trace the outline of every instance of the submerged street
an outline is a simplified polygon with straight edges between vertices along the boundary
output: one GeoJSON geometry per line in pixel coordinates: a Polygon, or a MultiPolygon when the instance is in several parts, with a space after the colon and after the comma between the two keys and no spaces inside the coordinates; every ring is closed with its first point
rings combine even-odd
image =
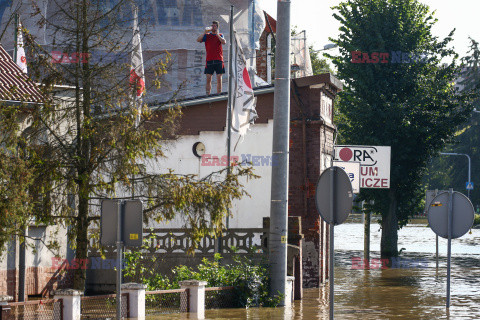
{"type": "MultiPolygon", "coordinates": [[[[452,241],[452,264],[451,307],[448,315],[445,306],[446,284],[446,240],[440,238],[439,243],[440,263],[437,271],[435,260],[435,234],[423,222],[419,224],[410,224],[399,231],[399,249],[404,248],[401,258],[404,268],[389,269],[383,270],[379,268],[370,270],[352,269],[352,258],[363,258],[363,225],[359,223],[346,223],[335,228],[336,259],[335,270],[335,319],[480,319],[480,233],[480,229],[474,229],[461,238],[452,241]]],[[[206,311],[206,319],[256,319],[260,320],[271,319],[328,319],[328,285],[317,289],[304,289],[304,300],[295,302],[291,309],[279,308],[223,309],[206,311]]],[[[372,222],[371,229],[371,259],[379,258],[380,229],[378,224],[372,222]]],[[[149,318],[152,319],[189,319],[188,315],[170,315],[149,318]]]]}

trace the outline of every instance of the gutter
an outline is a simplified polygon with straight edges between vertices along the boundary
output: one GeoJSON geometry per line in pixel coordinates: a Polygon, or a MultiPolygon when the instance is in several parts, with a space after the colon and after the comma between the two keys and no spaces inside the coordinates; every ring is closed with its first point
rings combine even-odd
{"type": "MultiPolygon", "coordinates": [[[[228,101],[228,93],[212,96],[194,99],[182,101],[175,103],[170,103],[157,105],[149,106],[151,110],[158,111],[164,110],[172,108],[176,106],[186,107],[196,105],[216,102],[221,101],[228,101]]],[[[255,95],[260,95],[274,92],[274,86],[271,86],[258,88],[253,90],[255,95]]]]}
{"type": "Polygon", "coordinates": [[[22,105],[26,104],[37,105],[42,105],[45,103],[37,102],[33,102],[23,101],[25,102],[14,100],[0,100],[0,102],[5,103],[7,103],[13,105],[22,105]]]}

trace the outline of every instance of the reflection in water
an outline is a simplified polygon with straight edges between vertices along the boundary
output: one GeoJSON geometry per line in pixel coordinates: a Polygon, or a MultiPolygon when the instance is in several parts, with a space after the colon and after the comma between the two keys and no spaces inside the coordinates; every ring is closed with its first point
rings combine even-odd
{"type": "MultiPolygon", "coordinates": [[[[421,268],[375,269],[368,270],[352,269],[352,257],[362,257],[363,229],[362,224],[346,224],[336,227],[335,302],[335,319],[480,319],[480,230],[474,230],[460,239],[452,240],[452,263],[451,306],[448,312],[445,307],[446,291],[446,240],[440,239],[440,266],[438,271],[435,267],[435,236],[430,229],[420,225],[410,225],[399,231],[399,248],[405,248],[404,259],[427,261],[421,268]]],[[[328,285],[317,289],[304,289],[304,300],[295,302],[292,308],[261,308],[210,310],[206,311],[206,319],[249,319],[253,320],[328,319],[328,285]]],[[[372,223],[372,249],[379,248],[380,233],[372,223]]],[[[189,319],[189,315],[166,315],[155,319],[189,319]]],[[[371,258],[379,258],[379,251],[371,253],[371,258]]]]}

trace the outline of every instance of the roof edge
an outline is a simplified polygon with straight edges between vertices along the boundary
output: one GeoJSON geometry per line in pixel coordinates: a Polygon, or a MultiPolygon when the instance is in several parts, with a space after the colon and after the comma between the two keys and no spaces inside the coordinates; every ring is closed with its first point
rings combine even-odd
{"type": "Polygon", "coordinates": [[[293,79],[292,79],[298,87],[304,87],[318,84],[322,83],[326,83],[333,87],[338,91],[342,91],[343,89],[343,85],[341,81],[331,73],[323,73],[325,74],[320,74],[316,75],[293,79]]]}
{"type": "MultiPolygon", "coordinates": [[[[151,110],[158,111],[165,110],[171,108],[175,106],[187,107],[189,106],[202,104],[207,103],[211,103],[221,101],[228,101],[228,93],[223,93],[218,95],[203,97],[192,99],[181,101],[174,103],[173,102],[156,105],[149,106],[151,110]]],[[[254,89],[254,95],[260,95],[274,92],[274,87],[272,84],[271,86],[254,89]]]]}

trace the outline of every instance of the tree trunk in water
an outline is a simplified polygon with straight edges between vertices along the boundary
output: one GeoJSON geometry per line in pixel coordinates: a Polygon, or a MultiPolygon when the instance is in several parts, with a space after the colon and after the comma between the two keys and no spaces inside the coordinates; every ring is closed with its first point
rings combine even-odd
{"type": "MultiPolygon", "coordinates": [[[[83,198],[80,193],[79,201],[78,214],[78,218],[76,227],[77,229],[76,236],[77,234],[76,243],[76,252],[75,259],[87,259],[88,249],[88,198],[83,198]]],[[[74,270],[74,281],[73,285],[74,289],[84,292],[85,288],[86,276],[86,270],[82,268],[78,268],[74,270]]]]}
{"type": "Polygon", "coordinates": [[[398,256],[398,249],[397,245],[398,239],[398,219],[396,214],[397,206],[396,194],[394,190],[389,190],[389,209],[387,213],[382,216],[382,221],[381,250],[381,259],[389,259],[398,256]]]}

